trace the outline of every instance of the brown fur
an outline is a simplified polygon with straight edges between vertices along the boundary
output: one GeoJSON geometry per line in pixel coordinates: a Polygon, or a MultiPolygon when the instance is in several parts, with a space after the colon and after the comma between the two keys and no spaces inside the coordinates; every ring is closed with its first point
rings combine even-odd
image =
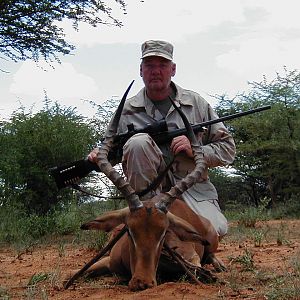
{"type": "Polygon", "coordinates": [[[186,205],[184,201],[176,199],[170,206],[167,214],[156,208],[154,204],[155,200],[143,202],[144,206],[132,212],[127,208],[120,210],[105,213],[94,220],[83,225],[82,229],[94,229],[106,231],[112,231],[112,238],[120,228],[119,224],[126,224],[128,228],[129,233],[124,235],[116,244],[112,249],[108,257],[105,257],[88,269],[89,275],[99,275],[107,273],[113,273],[132,276],[128,286],[132,290],[142,290],[156,285],[156,273],[163,243],[167,243],[169,247],[174,249],[186,260],[195,265],[200,266],[201,261],[206,258],[213,263],[216,269],[221,269],[223,266],[221,262],[216,259],[214,255],[218,246],[218,236],[210,221],[196,214],[186,205]]]}

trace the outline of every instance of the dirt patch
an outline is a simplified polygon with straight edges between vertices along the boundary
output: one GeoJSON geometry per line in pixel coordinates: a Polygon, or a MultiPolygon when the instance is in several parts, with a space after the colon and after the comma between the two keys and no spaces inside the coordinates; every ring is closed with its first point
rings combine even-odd
{"type": "Polygon", "coordinates": [[[244,229],[236,224],[230,224],[230,231],[227,237],[221,242],[217,256],[223,260],[227,267],[226,272],[216,274],[218,281],[213,284],[204,284],[198,285],[188,282],[184,277],[182,281],[164,283],[154,288],[139,292],[130,292],[124,280],[111,276],[103,277],[88,281],[81,278],[67,290],[63,290],[62,283],[64,278],[74,270],[79,269],[94,256],[96,252],[68,243],[64,244],[54,243],[50,246],[41,245],[18,255],[13,249],[5,248],[0,248],[0,299],[51,299],[64,300],[87,299],[173,299],[268,299],[268,295],[279,293],[281,287],[280,283],[285,282],[285,289],[290,275],[293,279],[289,291],[285,290],[285,295],[291,295],[288,299],[299,299],[293,291],[293,284],[299,288],[299,270],[292,264],[299,261],[300,231],[300,220],[263,222],[253,229],[244,229]]]}

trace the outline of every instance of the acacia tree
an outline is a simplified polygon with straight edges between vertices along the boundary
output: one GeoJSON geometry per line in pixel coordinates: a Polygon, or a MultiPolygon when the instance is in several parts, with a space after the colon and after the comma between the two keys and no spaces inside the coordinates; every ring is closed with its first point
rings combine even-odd
{"type": "MultiPolygon", "coordinates": [[[[87,23],[94,27],[100,24],[108,24],[118,26],[122,26],[121,22],[112,16],[112,9],[106,5],[104,1],[96,0],[59,0],[55,1],[49,0],[42,0],[38,1],[28,0],[0,0],[0,54],[6,58],[16,61],[28,59],[32,59],[37,60],[41,57],[48,61],[54,59],[58,60],[57,53],[69,54],[75,47],[65,40],[64,32],[60,21],[67,19],[71,21],[76,31],[80,22],[87,23]]],[[[118,4],[121,9],[125,11],[126,8],[124,0],[113,0],[118,4]]]]}
{"type": "Polygon", "coordinates": [[[218,109],[219,114],[234,112],[268,104],[273,108],[269,111],[235,120],[230,123],[231,130],[234,136],[237,146],[238,151],[234,165],[239,175],[243,178],[245,189],[256,205],[259,205],[259,199],[266,195],[271,198],[270,206],[274,206],[278,200],[287,200],[291,195],[299,193],[300,163],[300,73],[296,70],[290,71],[286,70],[284,75],[277,74],[276,78],[269,82],[265,79],[261,82],[256,82],[250,83],[252,90],[247,94],[240,95],[233,99],[226,99],[226,97],[221,97],[218,109]]]}
{"type": "Polygon", "coordinates": [[[50,107],[48,99],[44,109],[36,114],[28,113],[21,109],[12,115],[9,121],[1,123],[0,146],[1,150],[0,163],[0,205],[8,205],[14,202],[23,207],[28,212],[40,213],[42,214],[47,213],[53,206],[69,202],[71,195],[67,189],[58,193],[54,181],[49,175],[49,168],[83,158],[90,150],[95,142],[94,132],[92,127],[82,116],[77,114],[72,108],[64,108],[56,104],[50,107]]]}

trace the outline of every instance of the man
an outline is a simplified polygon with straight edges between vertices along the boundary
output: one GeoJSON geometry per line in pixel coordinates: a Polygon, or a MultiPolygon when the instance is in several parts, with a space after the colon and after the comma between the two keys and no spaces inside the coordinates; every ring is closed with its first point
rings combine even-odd
{"type": "MultiPolygon", "coordinates": [[[[173,61],[173,46],[169,43],[164,41],[148,40],[142,46],[142,60],[140,66],[140,73],[145,86],[137,95],[127,100],[124,107],[119,125],[118,132],[123,133],[127,131],[127,125],[132,123],[136,129],[144,128],[147,124],[151,124],[160,120],[165,119],[170,130],[184,127],[181,117],[171,104],[170,96],[186,115],[191,124],[198,124],[218,117],[209,104],[197,93],[181,88],[170,79],[176,74],[176,65],[173,61]]],[[[147,133],[139,133],[130,138],[123,147],[123,154],[122,163],[123,169],[131,185],[137,192],[146,189],[149,185],[175,156],[175,161],[167,177],[157,190],[147,193],[153,195],[163,190],[169,190],[174,183],[184,177],[194,169],[193,153],[188,139],[185,135],[174,138],[171,143],[158,146],[147,133]]],[[[207,131],[198,133],[197,137],[204,150],[207,169],[195,185],[182,194],[182,198],[195,212],[209,219],[214,226],[220,237],[224,236],[227,232],[227,220],[221,212],[218,203],[217,191],[208,178],[208,168],[229,164],[233,162],[235,153],[235,145],[231,136],[221,122],[209,127],[207,131]]],[[[96,162],[97,148],[88,155],[89,160],[96,162]]]]}

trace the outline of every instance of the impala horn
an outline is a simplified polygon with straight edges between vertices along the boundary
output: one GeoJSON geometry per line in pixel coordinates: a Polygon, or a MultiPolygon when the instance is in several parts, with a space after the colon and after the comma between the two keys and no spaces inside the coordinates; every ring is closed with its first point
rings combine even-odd
{"type": "Polygon", "coordinates": [[[167,209],[175,199],[180,197],[183,193],[201,178],[201,174],[202,174],[206,167],[203,148],[200,145],[187,118],[181,109],[178,107],[176,105],[171,97],[169,97],[170,101],[181,117],[183,121],[187,131],[187,135],[190,141],[193,152],[195,162],[195,166],[194,170],[181,180],[167,192],[161,196],[161,200],[156,203],[156,207],[161,210],[167,212],[167,209]]]}
{"type": "Polygon", "coordinates": [[[125,92],[109,126],[105,137],[100,147],[97,157],[97,164],[102,172],[111,180],[118,190],[122,193],[128,204],[130,211],[143,207],[143,204],[140,200],[134,189],[130,185],[112,166],[108,159],[108,154],[111,149],[113,145],[115,135],[116,135],[123,108],[128,94],[132,86],[134,81],[132,81],[125,92]]]}

